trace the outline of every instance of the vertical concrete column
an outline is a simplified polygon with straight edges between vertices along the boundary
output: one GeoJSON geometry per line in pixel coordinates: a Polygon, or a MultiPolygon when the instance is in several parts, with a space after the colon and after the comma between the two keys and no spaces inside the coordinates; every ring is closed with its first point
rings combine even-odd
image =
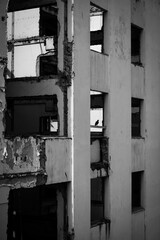
{"type": "Polygon", "coordinates": [[[111,168],[109,180],[110,190],[110,211],[111,225],[110,238],[111,240],[126,239],[131,239],[131,71],[130,48],[130,23],[131,25],[130,1],[124,0],[120,1],[116,0],[109,1],[109,14],[110,12],[109,21],[110,21],[109,28],[109,39],[109,76],[110,82],[109,103],[110,107],[109,142],[110,143],[109,148],[111,168]]]}
{"type": "Polygon", "coordinates": [[[74,212],[74,226],[75,240],[90,240],[90,126],[90,60],[90,43],[89,12],[90,14],[89,5],[90,4],[89,0],[75,0],[72,7],[74,12],[73,20],[74,28],[74,43],[73,47],[74,57],[74,65],[73,96],[73,112],[74,110],[73,119],[73,142],[74,146],[73,153],[73,192],[74,198],[73,202],[74,212]]]}
{"type": "Polygon", "coordinates": [[[145,121],[145,178],[146,176],[145,213],[146,239],[148,240],[152,239],[157,240],[160,238],[160,229],[159,225],[160,221],[160,190],[159,186],[160,180],[160,137],[159,133],[160,127],[160,30],[159,26],[160,20],[160,5],[159,1],[154,1],[146,0],[145,3],[145,61],[145,105],[146,103],[145,121]]]}
{"type": "MultiPolygon", "coordinates": [[[[6,12],[7,6],[7,0],[1,0],[0,3],[0,150],[0,175],[4,174],[3,173],[3,168],[1,163],[3,159],[3,153],[4,137],[3,139],[4,126],[3,122],[5,103],[5,88],[4,71],[7,61],[7,10],[6,12]]],[[[0,185],[0,239],[5,240],[7,239],[7,235],[8,207],[8,201],[9,189],[10,188],[1,186],[1,182],[0,185]]]]}
{"type": "Polygon", "coordinates": [[[3,137],[4,127],[4,121],[3,123],[5,104],[5,85],[4,72],[7,61],[7,10],[6,12],[7,6],[7,0],[3,0],[1,1],[0,2],[0,150],[0,176],[3,172],[3,169],[1,163],[1,162],[3,159],[3,149],[4,141],[3,137]]]}

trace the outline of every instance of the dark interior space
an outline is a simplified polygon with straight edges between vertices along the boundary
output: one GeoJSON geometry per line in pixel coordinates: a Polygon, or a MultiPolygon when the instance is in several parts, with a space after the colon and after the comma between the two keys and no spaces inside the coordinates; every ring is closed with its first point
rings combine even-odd
{"type": "Polygon", "coordinates": [[[8,222],[7,240],[45,240],[53,240],[57,239],[57,201],[56,190],[55,185],[49,185],[45,186],[41,186],[28,189],[21,189],[11,190],[9,196],[8,222]]]}
{"type": "Polygon", "coordinates": [[[11,98],[7,98],[7,102],[6,121],[6,133],[5,131],[6,136],[15,136],[21,134],[19,135],[27,136],[31,134],[57,135],[59,130],[58,117],[57,96],[55,95],[45,95],[43,96],[23,97],[11,98]]]}
{"type": "Polygon", "coordinates": [[[142,30],[141,28],[136,26],[137,25],[132,24],[131,27],[131,61],[132,63],[137,65],[141,65],[141,36],[142,30]]]}

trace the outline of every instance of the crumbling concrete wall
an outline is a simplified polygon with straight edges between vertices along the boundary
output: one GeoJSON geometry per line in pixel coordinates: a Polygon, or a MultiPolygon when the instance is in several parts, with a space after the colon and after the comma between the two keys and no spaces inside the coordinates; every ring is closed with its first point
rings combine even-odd
{"type": "Polygon", "coordinates": [[[17,137],[12,140],[5,140],[5,145],[3,155],[3,159],[2,163],[3,169],[3,174],[9,174],[29,172],[34,172],[39,170],[40,168],[40,140],[30,137],[26,139],[24,138],[17,137]]]}
{"type": "MultiPolygon", "coordinates": [[[[7,0],[1,0],[0,3],[0,176],[3,172],[3,166],[2,166],[4,147],[4,134],[3,136],[4,130],[4,123],[3,118],[4,118],[5,98],[5,88],[4,71],[6,66],[7,60],[7,56],[6,27],[7,16],[6,14],[7,0]]],[[[8,198],[9,188],[1,185],[0,190],[0,236],[1,240],[3,240],[7,239],[7,232],[6,234],[7,228],[7,217],[8,205],[7,207],[8,198]]]]}
{"type": "Polygon", "coordinates": [[[2,174],[3,170],[1,163],[2,159],[3,161],[4,142],[4,118],[5,100],[5,86],[4,71],[6,66],[7,60],[7,46],[6,31],[7,15],[6,11],[7,5],[7,0],[4,0],[0,1],[0,42],[0,175],[2,174]]]}

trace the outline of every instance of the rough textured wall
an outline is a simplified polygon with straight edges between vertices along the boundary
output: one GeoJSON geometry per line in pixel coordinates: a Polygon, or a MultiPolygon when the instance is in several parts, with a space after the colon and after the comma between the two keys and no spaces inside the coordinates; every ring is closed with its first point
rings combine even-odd
{"type": "MultiPolygon", "coordinates": [[[[2,160],[3,162],[4,144],[4,135],[3,137],[4,129],[4,122],[3,122],[5,103],[5,86],[4,75],[3,77],[5,67],[7,62],[7,54],[6,35],[6,24],[7,18],[6,14],[7,0],[1,0],[0,3],[0,176],[2,175],[3,171],[2,160]]],[[[8,208],[7,204],[8,198],[9,188],[1,185],[0,190],[0,236],[1,240],[6,240],[7,238],[6,232],[7,230],[7,216],[8,208]]]]}
{"type": "Polygon", "coordinates": [[[39,141],[31,137],[26,139],[18,137],[17,137],[12,140],[6,140],[5,142],[5,146],[3,154],[3,163],[2,161],[3,169],[3,173],[6,174],[14,174],[28,172],[34,172],[39,170],[40,168],[40,153],[41,149],[40,144],[40,139],[39,141]]]}
{"type": "Polygon", "coordinates": [[[4,118],[5,100],[5,88],[4,71],[6,66],[7,60],[7,51],[6,32],[7,16],[6,12],[7,4],[7,0],[3,0],[1,1],[0,2],[0,176],[3,172],[3,168],[1,164],[2,159],[3,161],[4,143],[4,118]]]}

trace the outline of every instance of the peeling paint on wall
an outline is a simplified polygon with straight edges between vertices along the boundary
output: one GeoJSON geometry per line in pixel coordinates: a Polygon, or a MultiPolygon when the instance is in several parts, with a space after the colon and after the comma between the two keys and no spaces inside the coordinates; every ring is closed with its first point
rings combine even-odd
{"type": "Polygon", "coordinates": [[[17,137],[12,140],[5,140],[5,145],[3,148],[3,158],[1,162],[2,170],[0,174],[0,185],[5,185],[13,187],[11,188],[27,187],[31,187],[45,184],[47,180],[47,174],[45,170],[45,164],[46,160],[45,151],[45,144],[44,140],[37,138],[30,137],[28,138],[23,138],[17,137]]]}
{"type": "Polygon", "coordinates": [[[5,142],[6,146],[4,147],[3,160],[3,166],[4,174],[10,173],[14,173],[31,172],[36,171],[40,169],[40,165],[39,158],[40,152],[39,148],[40,141],[38,141],[32,137],[26,138],[27,139],[23,138],[17,137],[12,140],[6,140],[5,142]]]}

